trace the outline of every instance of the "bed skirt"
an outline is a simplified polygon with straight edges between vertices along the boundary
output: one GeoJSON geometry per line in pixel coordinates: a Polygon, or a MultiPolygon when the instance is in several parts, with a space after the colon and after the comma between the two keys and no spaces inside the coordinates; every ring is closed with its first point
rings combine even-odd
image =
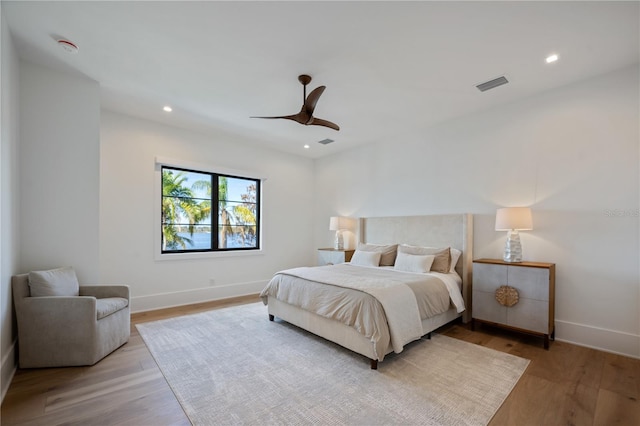
{"type": "MultiPolygon", "coordinates": [[[[382,361],[385,355],[393,351],[389,343],[386,348],[376,348],[375,343],[361,334],[354,328],[331,319],[326,318],[281,301],[272,297],[268,297],[268,314],[283,320],[364,356],[370,359],[372,368],[377,368],[377,361],[382,361]]],[[[441,314],[422,321],[423,335],[427,334],[461,316],[455,309],[455,307],[441,314]]],[[[380,340],[390,342],[388,334],[380,340]]]]}

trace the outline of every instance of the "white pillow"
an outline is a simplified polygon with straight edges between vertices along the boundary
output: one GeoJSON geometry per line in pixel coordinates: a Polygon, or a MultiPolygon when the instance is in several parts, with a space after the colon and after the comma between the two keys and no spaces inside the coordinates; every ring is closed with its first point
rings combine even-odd
{"type": "Polygon", "coordinates": [[[425,273],[430,271],[431,267],[436,255],[415,255],[399,252],[396,258],[394,269],[407,272],[425,273]]]}
{"type": "Polygon", "coordinates": [[[451,268],[451,254],[450,247],[442,248],[415,246],[404,244],[398,245],[398,253],[402,252],[407,254],[418,255],[435,255],[435,258],[431,268],[432,272],[449,273],[451,268]]]}
{"type": "Polygon", "coordinates": [[[352,264],[362,266],[369,266],[378,267],[380,262],[381,252],[368,251],[356,250],[354,253],[350,262],[352,264]]]}
{"type": "Polygon", "coordinates": [[[380,252],[381,256],[379,266],[393,266],[396,257],[397,249],[397,244],[384,245],[376,244],[371,244],[359,243],[357,249],[363,251],[369,251],[380,252]]]}
{"type": "Polygon", "coordinates": [[[460,257],[462,253],[460,250],[454,248],[450,248],[451,259],[451,263],[450,272],[455,272],[455,268],[460,257]]]}
{"type": "Polygon", "coordinates": [[[40,271],[35,271],[29,272],[29,280],[30,294],[32,297],[55,296],[79,296],[79,284],[73,267],[64,267],[55,269],[40,271]]]}

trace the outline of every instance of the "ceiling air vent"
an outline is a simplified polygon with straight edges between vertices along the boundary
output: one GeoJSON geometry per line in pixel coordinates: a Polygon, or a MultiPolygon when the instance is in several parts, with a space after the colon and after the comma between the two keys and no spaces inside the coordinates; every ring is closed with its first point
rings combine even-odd
{"type": "Polygon", "coordinates": [[[497,78],[477,85],[476,87],[482,92],[486,91],[505,84],[509,81],[503,76],[497,78]]]}
{"type": "Polygon", "coordinates": [[[331,139],[326,138],[328,139],[324,139],[317,142],[324,145],[325,145],[329,144],[335,141],[331,139]]]}

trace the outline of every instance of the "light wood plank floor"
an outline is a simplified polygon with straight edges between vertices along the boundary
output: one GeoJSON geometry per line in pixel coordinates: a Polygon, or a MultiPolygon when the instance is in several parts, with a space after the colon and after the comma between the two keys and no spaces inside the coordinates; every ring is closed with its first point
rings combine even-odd
{"type": "MultiPolygon", "coordinates": [[[[139,323],[257,301],[257,295],[132,315],[132,334],[129,342],[94,366],[84,367],[18,370],[2,404],[0,421],[2,425],[152,425],[190,425],[188,420],[134,326],[139,323]]],[[[452,337],[530,359],[531,363],[523,376],[491,422],[491,426],[506,425],[604,425],[640,425],[640,360],[606,353],[561,342],[552,342],[549,351],[543,349],[541,339],[483,326],[477,327],[473,333],[467,325],[455,324],[443,327],[439,332],[452,337]]],[[[384,361],[378,368],[384,369],[384,361]]]]}

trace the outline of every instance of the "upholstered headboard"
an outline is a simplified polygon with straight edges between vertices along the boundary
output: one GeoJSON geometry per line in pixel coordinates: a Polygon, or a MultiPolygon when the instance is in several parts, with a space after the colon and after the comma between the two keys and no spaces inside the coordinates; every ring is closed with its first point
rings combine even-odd
{"type": "Polygon", "coordinates": [[[360,218],[357,234],[357,241],[365,243],[382,244],[407,244],[420,246],[441,247],[452,247],[462,251],[461,257],[455,269],[462,279],[463,283],[462,291],[467,309],[463,315],[464,323],[471,320],[471,307],[473,244],[473,216],[469,214],[451,214],[449,215],[434,215],[360,218]]]}

